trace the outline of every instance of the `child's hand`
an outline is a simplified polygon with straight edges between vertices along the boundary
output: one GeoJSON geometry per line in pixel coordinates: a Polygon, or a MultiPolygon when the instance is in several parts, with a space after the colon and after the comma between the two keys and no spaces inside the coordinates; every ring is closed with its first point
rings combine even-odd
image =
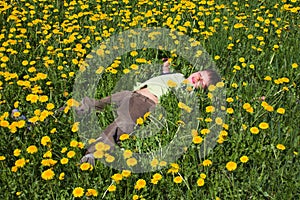
{"type": "Polygon", "coordinates": [[[163,58],[162,61],[164,62],[162,68],[162,72],[163,74],[168,73],[170,73],[170,63],[168,58],[163,58]]]}

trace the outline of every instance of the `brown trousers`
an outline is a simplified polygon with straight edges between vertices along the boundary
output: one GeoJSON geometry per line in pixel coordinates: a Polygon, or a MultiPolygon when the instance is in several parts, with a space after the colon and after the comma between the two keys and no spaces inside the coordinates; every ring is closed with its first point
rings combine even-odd
{"type": "Polygon", "coordinates": [[[97,100],[86,97],[83,99],[81,104],[76,110],[77,114],[88,112],[92,109],[101,110],[108,104],[112,104],[116,106],[117,116],[116,118],[102,133],[87,149],[87,154],[91,154],[95,152],[95,146],[98,142],[102,142],[107,144],[113,149],[116,144],[118,144],[120,136],[125,133],[131,133],[135,129],[137,119],[144,116],[144,114],[151,110],[155,107],[155,103],[150,99],[136,92],[128,91],[121,91],[123,92],[118,92],[107,97],[97,100]]]}

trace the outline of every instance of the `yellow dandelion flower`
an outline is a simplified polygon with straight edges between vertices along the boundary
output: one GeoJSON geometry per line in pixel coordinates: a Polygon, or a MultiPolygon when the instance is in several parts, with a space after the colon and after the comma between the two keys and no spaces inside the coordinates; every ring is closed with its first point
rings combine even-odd
{"type": "Polygon", "coordinates": [[[236,88],[238,87],[238,84],[237,83],[233,83],[232,82],[231,87],[236,88]]]}
{"type": "Polygon", "coordinates": [[[38,77],[36,78],[42,80],[47,78],[48,75],[43,73],[37,73],[36,77],[38,77]]]}
{"type": "Polygon", "coordinates": [[[130,67],[131,69],[136,70],[140,67],[139,66],[135,64],[132,64],[130,67]]]}
{"type": "Polygon", "coordinates": [[[84,189],[81,187],[78,187],[74,188],[74,189],[72,193],[74,197],[82,197],[84,194],[84,189]]]}
{"type": "Polygon", "coordinates": [[[159,163],[158,159],[154,158],[156,159],[153,159],[150,163],[150,164],[152,167],[156,167],[159,163]]]}
{"type": "Polygon", "coordinates": [[[96,150],[93,154],[94,158],[95,158],[99,159],[104,157],[104,152],[101,150],[96,150]]]}
{"type": "Polygon", "coordinates": [[[247,39],[253,39],[255,37],[251,34],[250,33],[247,37],[249,38],[247,39]]]}
{"type": "Polygon", "coordinates": [[[49,98],[48,97],[47,95],[41,95],[43,96],[39,96],[39,101],[42,102],[47,102],[49,98]]]}
{"type": "Polygon", "coordinates": [[[280,150],[285,150],[287,148],[282,144],[278,144],[277,143],[276,148],[280,150]]]}
{"type": "Polygon", "coordinates": [[[234,109],[232,108],[227,108],[226,111],[229,115],[230,114],[234,113],[234,109]]]}
{"type": "Polygon", "coordinates": [[[153,175],[153,179],[156,180],[161,180],[162,179],[162,175],[158,173],[156,173],[153,175]]]}
{"type": "Polygon", "coordinates": [[[131,51],[130,54],[133,58],[134,57],[138,55],[138,52],[136,51],[131,51]]]}
{"type": "Polygon", "coordinates": [[[236,23],[238,24],[234,24],[234,28],[236,29],[244,27],[245,26],[241,23],[236,23]]]}
{"type": "Polygon", "coordinates": [[[179,168],[175,168],[174,167],[170,168],[167,172],[168,173],[173,173],[171,174],[178,173],[179,172],[179,168]]]}
{"type": "Polygon", "coordinates": [[[137,160],[134,158],[129,158],[129,160],[128,158],[126,162],[128,166],[135,166],[137,164],[137,160]]]}
{"type": "Polygon", "coordinates": [[[63,147],[61,151],[61,153],[64,153],[68,150],[67,147],[63,147]]]}
{"type": "Polygon", "coordinates": [[[29,122],[34,123],[38,121],[39,119],[39,117],[37,116],[35,116],[28,119],[29,122]]]}
{"type": "Polygon", "coordinates": [[[168,86],[172,88],[173,87],[177,87],[177,83],[171,80],[168,80],[167,83],[168,86]]]}
{"type": "Polygon", "coordinates": [[[119,139],[119,140],[123,141],[129,139],[129,134],[122,134],[119,139]]]}
{"type": "Polygon", "coordinates": [[[122,173],[121,173],[123,177],[129,177],[131,175],[131,171],[129,170],[122,170],[122,173]]]}
{"type": "Polygon", "coordinates": [[[191,134],[193,137],[196,136],[198,136],[198,131],[196,129],[192,129],[191,134]]]}
{"type": "Polygon", "coordinates": [[[210,130],[208,129],[203,129],[199,132],[203,135],[205,135],[210,133],[210,130]]]}
{"type": "Polygon", "coordinates": [[[181,102],[179,102],[178,105],[178,107],[184,110],[189,113],[193,110],[188,106],[185,104],[181,102]]]}
{"type": "Polygon", "coordinates": [[[3,127],[9,127],[9,122],[5,120],[1,120],[0,122],[0,126],[3,127]]]}
{"type": "Polygon", "coordinates": [[[296,69],[297,67],[298,69],[298,64],[297,63],[293,63],[292,66],[292,68],[296,69]]]}
{"type": "Polygon", "coordinates": [[[269,124],[265,122],[261,122],[259,125],[259,128],[264,129],[268,129],[269,128],[269,124]]]}
{"type": "Polygon", "coordinates": [[[13,115],[13,117],[17,118],[18,117],[22,114],[19,112],[14,112],[13,115]]]}
{"type": "Polygon", "coordinates": [[[21,168],[25,166],[26,162],[27,161],[23,158],[19,159],[15,161],[15,166],[19,168],[21,168]]]}
{"type": "Polygon", "coordinates": [[[215,96],[210,92],[208,92],[207,95],[208,98],[211,99],[215,96]]]}
{"type": "Polygon", "coordinates": [[[131,150],[124,150],[123,155],[125,159],[132,157],[133,154],[131,150]]]}
{"type": "Polygon", "coordinates": [[[73,132],[77,132],[79,130],[79,126],[80,122],[75,122],[72,126],[71,131],[73,132]]]}
{"type": "Polygon", "coordinates": [[[203,161],[202,164],[204,166],[208,166],[212,165],[212,161],[208,159],[207,159],[203,161]]]}
{"type": "Polygon", "coordinates": [[[269,104],[267,102],[263,101],[261,104],[264,108],[268,106],[269,104]]]}
{"type": "Polygon", "coordinates": [[[45,152],[43,156],[43,158],[51,158],[52,157],[52,153],[50,149],[49,151],[45,152]]]}
{"type": "Polygon", "coordinates": [[[165,161],[161,161],[158,163],[160,164],[158,165],[163,167],[167,165],[167,162],[165,161]]]}
{"type": "Polygon", "coordinates": [[[216,85],[216,87],[220,88],[224,87],[225,83],[224,85],[224,82],[218,82],[216,85]]]}
{"type": "Polygon", "coordinates": [[[107,154],[105,154],[105,161],[109,163],[110,163],[114,162],[115,158],[114,156],[107,154]]]}
{"type": "Polygon", "coordinates": [[[136,124],[141,125],[144,123],[143,117],[142,119],[141,117],[136,120],[136,124]]]}
{"type": "Polygon", "coordinates": [[[146,187],[146,181],[143,179],[139,179],[136,183],[134,187],[134,189],[140,190],[141,189],[146,187]]]}
{"type": "Polygon", "coordinates": [[[218,117],[215,119],[216,124],[218,125],[222,125],[223,123],[223,122],[222,118],[218,117]]]}
{"type": "Polygon", "coordinates": [[[202,143],[203,139],[202,137],[198,136],[194,136],[193,138],[193,142],[194,144],[198,144],[202,143]]]}
{"type": "Polygon", "coordinates": [[[51,110],[55,108],[55,105],[52,103],[48,103],[46,107],[47,110],[51,110]]]}
{"type": "Polygon", "coordinates": [[[38,150],[38,148],[34,145],[30,145],[32,146],[29,146],[26,150],[28,153],[33,154],[37,152],[38,150]]]}
{"type": "Polygon", "coordinates": [[[53,166],[58,162],[56,160],[50,159],[43,159],[41,162],[42,165],[45,166],[53,166]]]}
{"type": "Polygon", "coordinates": [[[26,66],[30,63],[26,60],[24,60],[23,62],[22,60],[22,65],[25,66],[26,66]]]}
{"type": "Polygon", "coordinates": [[[21,121],[17,121],[17,127],[19,128],[23,128],[25,126],[26,122],[25,120],[19,120],[21,121]]]}
{"type": "Polygon", "coordinates": [[[70,151],[67,153],[67,157],[70,158],[74,157],[76,153],[74,151],[70,151]]]}
{"type": "Polygon", "coordinates": [[[83,142],[78,142],[78,143],[77,147],[81,149],[83,149],[85,145],[83,142]]]}
{"type": "Polygon", "coordinates": [[[4,156],[0,156],[0,161],[2,161],[6,159],[6,157],[4,156]]]}
{"type": "Polygon", "coordinates": [[[173,182],[179,184],[180,182],[181,184],[183,180],[181,176],[176,176],[175,178],[174,176],[173,182]]]}
{"type": "Polygon", "coordinates": [[[229,97],[225,100],[229,103],[231,103],[235,100],[233,98],[229,97]]]}
{"type": "Polygon", "coordinates": [[[273,112],[274,110],[273,106],[269,105],[268,105],[264,107],[265,109],[266,110],[270,112],[273,112]]]}
{"type": "Polygon", "coordinates": [[[250,130],[251,133],[254,134],[258,134],[259,133],[259,129],[256,127],[251,127],[250,130]]]}
{"type": "Polygon", "coordinates": [[[39,96],[34,94],[30,94],[26,96],[26,101],[30,101],[32,103],[36,103],[38,101],[39,97],[39,96]]]}
{"type": "Polygon", "coordinates": [[[146,112],[143,117],[144,121],[145,120],[150,116],[151,112],[146,112]]]}
{"type": "Polygon", "coordinates": [[[285,77],[282,77],[281,80],[283,83],[289,83],[290,82],[289,78],[285,77]]]}
{"type": "Polygon", "coordinates": [[[209,113],[210,113],[215,111],[215,107],[213,106],[207,106],[206,108],[206,112],[209,113]]]}
{"type": "Polygon", "coordinates": [[[51,140],[49,136],[43,136],[41,140],[41,144],[44,146],[45,146],[50,143],[51,143],[51,140]]]}
{"type": "Polygon", "coordinates": [[[9,57],[5,56],[2,56],[0,60],[3,62],[5,62],[9,61],[9,57]]]}
{"type": "Polygon", "coordinates": [[[203,173],[201,173],[200,176],[203,180],[204,179],[206,178],[206,175],[203,173]]]}
{"type": "Polygon", "coordinates": [[[229,125],[224,123],[223,126],[224,129],[228,130],[229,129],[229,125]]]}
{"type": "Polygon", "coordinates": [[[96,142],[95,149],[99,151],[104,151],[105,147],[105,144],[102,142],[98,142],[97,144],[96,142]]]}
{"type": "Polygon", "coordinates": [[[96,69],[96,74],[100,74],[104,71],[104,67],[103,66],[99,66],[97,70],[96,69]]]}
{"type": "Polygon", "coordinates": [[[138,63],[146,63],[148,61],[146,59],[142,58],[137,58],[136,61],[138,63]]]}
{"type": "Polygon", "coordinates": [[[199,178],[197,181],[197,185],[200,187],[204,186],[205,182],[203,178],[199,178]]]}
{"type": "Polygon", "coordinates": [[[18,168],[17,166],[13,166],[11,169],[12,172],[17,172],[18,168]]]}
{"type": "Polygon", "coordinates": [[[123,178],[122,174],[118,173],[115,174],[111,177],[114,181],[118,183],[118,182],[122,180],[123,178]]]}
{"type": "Polygon", "coordinates": [[[111,148],[110,145],[106,144],[104,144],[104,149],[102,150],[107,151],[111,148]]]}
{"type": "Polygon", "coordinates": [[[151,179],[151,183],[155,185],[158,184],[159,180],[153,179],[151,179]]]}
{"type": "Polygon", "coordinates": [[[227,170],[229,171],[233,171],[237,168],[237,164],[235,162],[231,161],[227,163],[226,166],[227,170]]]}
{"type": "Polygon", "coordinates": [[[92,165],[88,163],[83,163],[80,165],[80,169],[83,171],[86,171],[90,169],[92,169],[92,165]]]}
{"type": "Polygon", "coordinates": [[[66,104],[68,105],[66,106],[72,107],[73,106],[77,107],[81,104],[79,102],[74,99],[70,99],[68,100],[67,100],[66,104]]]}
{"type": "Polygon", "coordinates": [[[112,192],[116,191],[116,186],[115,185],[111,185],[106,189],[110,192],[112,192]]]}
{"type": "Polygon", "coordinates": [[[176,163],[172,163],[170,164],[172,168],[176,169],[180,169],[180,166],[176,163]]]}
{"type": "Polygon", "coordinates": [[[251,108],[251,105],[249,103],[245,103],[243,106],[243,109],[247,110],[247,109],[251,108]]]}
{"type": "Polygon", "coordinates": [[[216,88],[216,86],[214,85],[209,85],[208,90],[211,92],[215,90],[216,88]]]}
{"type": "Polygon", "coordinates": [[[87,197],[92,196],[97,197],[98,196],[98,192],[94,189],[87,189],[86,196],[89,196],[87,197]]]}
{"type": "Polygon", "coordinates": [[[240,161],[243,163],[245,163],[249,161],[249,160],[248,156],[242,156],[241,158],[240,156],[240,161]]]}
{"type": "Polygon", "coordinates": [[[283,108],[278,108],[277,111],[277,113],[282,114],[286,113],[285,112],[285,109],[283,108]]]}
{"type": "Polygon", "coordinates": [[[70,143],[70,147],[77,147],[78,143],[76,140],[72,140],[70,143]]]}
{"type": "Polygon", "coordinates": [[[214,56],[215,61],[216,60],[219,60],[221,58],[219,57],[221,56],[218,55],[214,56]]]}
{"type": "Polygon", "coordinates": [[[60,172],[59,179],[60,180],[64,180],[65,174],[63,171],[61,174],[60,172]]]}
{"type": "Polygon", "coordinates": [[[42,179],[46,180],[50,180],[53,179],[55,174],[53,170],[52,169],[48,169],[48,170],[43,171],[41,175],[42,179]]]}
{"type": "Polygon", "coordinates": [[[123,70],[123,73],[126,74],[130,72],[130,70],[126,68],[126,69],[123,70]]]}

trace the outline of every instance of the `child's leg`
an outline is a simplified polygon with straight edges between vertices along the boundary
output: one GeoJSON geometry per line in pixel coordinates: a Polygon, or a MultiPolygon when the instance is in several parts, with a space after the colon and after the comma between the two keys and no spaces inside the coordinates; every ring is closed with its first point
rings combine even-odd
{"type": "Polygon", "coordinates": [[[143,117],[145,113],[151,110],[156,105],[153,101],[146,97],[140,94],[136,93],[132,93],[132,96],[129,98],[124,98],[117,110],[118,116],[113,123],[108,126],[103,132],[99,138],[93,143],[88,147],[86,155],[81,159],[81,162],[89,162],[90,164],[94,164],[94,159],[93,154],[96,150],[95,145],[100,142],[102,142],[109,145],[112,152],[115,146],[119,141],[120,136],[125,133],[129,133],[133,132],[136,125],[136,121],[139,117],[143,117]]]}
{"type": "Polygon", "coordinates": [[[104,109],[106,105],[114,103],[118,108],[120,105],[122,100],[127,97],[131,95],[132,92],[130,91],[121,91],[123,92],[118,92],[107,97],[103,98],[99,100],[93,99],[94,98],[85,97],[82,99],[81,104],[79,107],[75,108],[76,113],[78,114],[82,114],[88,112],[93,109],[97,110],[101,110],[100,111],[104,109]]]}

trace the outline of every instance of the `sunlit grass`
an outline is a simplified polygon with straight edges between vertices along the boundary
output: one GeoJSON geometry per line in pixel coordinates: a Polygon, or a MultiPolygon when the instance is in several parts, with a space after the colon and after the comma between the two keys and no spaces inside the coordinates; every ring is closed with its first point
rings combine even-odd
{"type": "MultiPolygon", "coordinates": [[[[72,199],[76,198],[117,199],[299,199],[299,145],[300,141],[299,126],[300,97],[299,92],[299,45],[299,15],[300,9],[298,0],[267,1],[168,1],[164,2],[99,0],[93,1],[21,1],[0,1],[0,134],[0,156],[1,198],[6,199],[72,199]],[[153,172],[135,174],[125,170],[119,171],[108,167],[101,162],[97,162],[94,169],[87,165],[80,165],[79,161],[85,150],[84,144],[78,135],[78,123],[74,121],[71,110],[57,113],[57,109],[65,105],[72,107],[77,103],[72,100],[73,85],[77,73],[84,70],[83,63],[87,55],[103,41],[115,34],[130,29],[142,27],[162,27],[177,30],[199,41],[215,62],[225,84],[226,96],[226,120],[221,122],[222,129],[212,152],[204,157],[199,153],[203,139],[209,135],[212,107],[209,93],[198,92],[201,114],[194,120],[199,120],[199,127],[193,127],[193,142],[184,155],[174,163],[166,163],[161,160],[151,160],[151,166],[166,168],[153,172]],[[20,110],[12,115],[13,108],[20,110]]],[[[182,72],[185,76],[193,71],[193,64],[172,52],[153,49],[141,49],[116,58],[110,70],[99,68],[99,73],[103,71],[95,96],[99,98],[107,96],[113,91],[118,80],[126,74],[130,76],[140,70],[138,66],[148,62],[154,63],[165,57],[172,58],[172,70],[182,72]]],[[[155,121],[164,125],[157,136],[144,139],[130,136],[121,142],[122,147],[133,152],[148,151],[169,143],[179,127],[183,125],[180,119],[179,112],[184,106],[167,94],[161,101],[168,113],[165,121],[155,121]]],[[[112,108],[108,107],[98,115],[100,127],[105,128],[113,119],[112,108]]],[[[135,161],[131,158],[126,164],[134,165],[135,161]]],[[[127,150],[126,159],[130,159],[130,152],[127,150]]],[[[146,126],[149,121],[145,119],[142,126],[146,126]]]]}

